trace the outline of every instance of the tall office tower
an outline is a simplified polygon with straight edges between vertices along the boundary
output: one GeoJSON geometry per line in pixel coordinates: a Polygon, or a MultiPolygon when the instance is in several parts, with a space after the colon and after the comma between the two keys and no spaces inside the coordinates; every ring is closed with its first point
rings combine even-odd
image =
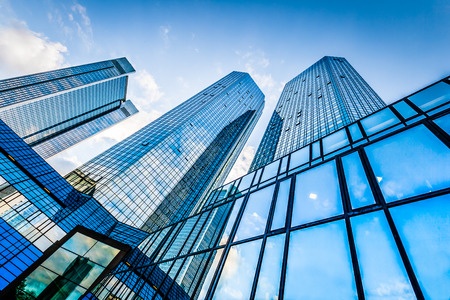
{"type": "Polygon", "coordinates": [[[385,104],[381,99],[347,61],[345,58],[326,56],[286,84],[274,111],[269,124],[250,168],[251,171],[306,145],[385,106],[385,104]]]}
{"type": "Polygon", "coordinates": [[[66,176],[69,182],[80,191],[93,196],[120,221],[150,231],[164,226],[188,215],[194,208],[198,200],[212,188],[222,184],[260,116],[264,103],[264,95],[247,73],[232,72],[159,118],[128,138],[93,159],[66,176]]]}
{"type": "Polygon", "coordinates": [[[110,60],[30,75],[8,79],[0,80],[0,118],[32,147],[36,146],[43,157],[47,158],[115,123],[138,111],[132,105],[124,103],[127,89],[128,74],[135,71],[126,58],[110,60]],[[122,108],[127,111],[111,113],[122,108]],[[81,125],[84,129],[75,129],[81,125]],[[76,135],[74,139],[68,137],[76,135]]]}

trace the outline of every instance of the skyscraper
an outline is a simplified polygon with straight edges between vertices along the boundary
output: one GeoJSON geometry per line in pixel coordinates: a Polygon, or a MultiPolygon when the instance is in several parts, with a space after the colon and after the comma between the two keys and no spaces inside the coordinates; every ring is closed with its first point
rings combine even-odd
{"type": "Polygon", "coordinates": [[[284,88],[251,166],[250,171],[254,170],[269,163],[353,122],[385,106],[385,104],[381,99],[348,62],[345,58],[326,56],[287,83],[284,88]]]}
{"type": "Polygon", "coordinates": [[[264,105],[264,96],[248,74],[237,72],[232,72],[129,137],[67,175],[68,181],[80,191],[93,196],[120,221],[133,226],[150,230],[160,228],[189,215],[198,200],[212,188],[222,184],[260,116],[264,105]]]}
{"type": "Polygon", "coordinates": [[[32,147],[36,146],[40,154],[45,158],[49,157],[113,124],[122,120],[128,116],[137,112],[136,108],[130,103],[125,104],[128,74],[135,71],[126,58],[110,60],[30,75],[8,79],[0,80],[0,118],[32,147]],[[127,111],[111,113],[122,108],[127,111]],[[76,129],[83,125],[83,129],[76,129]]]}

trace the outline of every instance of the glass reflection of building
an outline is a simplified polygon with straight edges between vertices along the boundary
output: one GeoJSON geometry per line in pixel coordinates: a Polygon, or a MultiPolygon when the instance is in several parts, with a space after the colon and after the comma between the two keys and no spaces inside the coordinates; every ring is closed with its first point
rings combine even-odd
{"type": "Polygon", "coordinates": [[[384,107],[385,103],[381,99],[348,62],[345,58],[325,56],[286,84],[280,97],[251,166],[250,171],[254,170],[290,153],[359,119],[384,107]]]}
{"type": "Polygon", "coordinates": [[[0,119],[10,127],[43,157],[47,158],[114,124],[137,112],[136,108],[129,101],[125,102],[128,74],[135,71],[126,58],[110,60],[8,79],[0,80],[0,119]]]}
{"type": "Polygon", "coordinates": [[[67,175],[68,181],[80,191],[92,195],[120,221],[147,230],[157,229],[188,216],[195,206],[197,200],[213,188],[221,185],[231,169],[262,111],[265,97],[247,73],[232,72],[148,125],[139,131],[67,175]]]}
{"type": "Polygon", "coordinates": [[[343,127],[228,184],[215,190],[190,217],[152,233],[138,247],[139,253],[111,273],[98,288],[96,295],[103,300],[108,294],[123,300],[132,295],[146,299],[287,299],[333,299],[338,295],[344,299],[400,298],[405,299],[446,299],[450,294],[449,258],[450,252],[450,86],[450,77],[440,81],[343,127]],[[140,274],[159,274],[162,269],[166,277],[153,282],[152,288],[140,274]],[[173,295],[181,287],[187,295],[178,298],[173,295]]]}

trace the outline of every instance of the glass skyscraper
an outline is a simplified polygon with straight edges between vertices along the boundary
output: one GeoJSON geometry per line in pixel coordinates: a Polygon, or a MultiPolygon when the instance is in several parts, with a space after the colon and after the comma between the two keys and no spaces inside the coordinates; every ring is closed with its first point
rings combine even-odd
{"type": "Polygon", "coordinates": [[[207,193],[210,189],[221,185],[225,179],[261,114],[264,104],[264,95],[247,73],[233,72],[226,76],[146,126],[139,131],[70,173],[66,177],[70,183],[80,191],[93,196],[120,221],[133,226],[147,230],[157,229],[189,215],[195,206],[197,200],[207,193]]]}
{"type": "Polygon", "coordinates": [[[294,78],[286,84],[274,111],[251,166],[250,170],[254,170],[269,163],[353,122],[367,115],[384,107],[385,103],[381,99],[348,62],[345,58],[325,56],[306,70],[294,78]]]}
{"type": "Polygon", "coordinates": [[[0,80],[0,118],[32,147],[36,146],[40,154],[45,158],[49,157],[113,124],[122,120],[128,116],[137,112],[136,108],[129,104],[125,104],[128,75],[135,71],[126,58],[111,60],[8,79],[0,80]],[[111,113],[122,108],[127,111],[111,113]],[[83,129],[75,129],[83,125],[83,129]]]}

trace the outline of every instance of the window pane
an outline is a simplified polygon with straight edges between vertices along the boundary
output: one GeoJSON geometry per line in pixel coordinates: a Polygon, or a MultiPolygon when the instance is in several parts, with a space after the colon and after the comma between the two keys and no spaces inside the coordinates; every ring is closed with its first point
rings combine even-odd
{"type": "Polygon", "coordinates": [[[213,299],[222,299],[226,300],[233,299],[249,299],[254,278],[254,274],[256,269],[256,265],[259,257],[262,239],[234,246],[230,248],[227,258],[214,294],[213,299]]]}
{"type": "Polygon", "coordinates": [[[427,111],[449,100],[450,100],[450,86],[444,82],[440,82],[425,90],[414,95],[409,97],[412,102],[420,108],[425,111],[427,111]]]}
{"type": "Polygon", "coordinates": [[[241,179],[241,182],[239,186],[239,190],[241,191],[247,189],[251,185],[254,174],[254,172],[249,174],[248,174],[241,179]]]}
{"type": "Polygon", "coordinates": [[[318,141],[312,144],[312,159],[314,159],[320,156],[321,152],[320,154],[320,141],[318,141]]]}
{"type": "Polygon", "coordinates": [[[449,135],[450,135],[450,114],[448,114],[432,121],[435,123],[443,130],[449,135]]]}
{"type": "Polygon", "coordinates": [[[108,245],[101,242],[97,242],[88,252],[86,255],[89,259],[105,267],[107,267],[109,264],[120,251],[120,250],[112,247],[108,245]]]}
{"type": "Polygon", "coordinates": [[[415,115],[417,115],[417,112],[409,106],[406,102],[402,101],[392,106],[403,116],[403,118],[407,119],[415,115]]]}
{"type": "Polygon", "coordinates": [[[75,254],[62,248],[60,248],[55,252],[46,260],[42,263],[42,267],[43,266],[59,275],[63,275],[66,269],[78,256],[75,254]]]}
{"type": "Polygon", "coordinates": [[[324,138],[322,142],[323,146],[323,150],[324,154],[327,154],[331,152],[341,148],[349,144],[345,130],[346,129],[342,129],[324,138]]]}
{"type": "Polygon", "coordinates": [[[284,249],[285,239],[285,234],[269,237],[266,242],[265,249],[260,271],[257,288],[256,290],[255,299],[278,299],[279,295],[279,289],[281,270],[282,266],[284,249]]]}
{"type": "Polygon", "coordinates": [[[345,225],[344,221],[338,221],[318,226],[291,232],[285,284],[284,299],[334,299],[338,294],[340,299],[353,299],[357,298],[357,294],[355,284],[345,225]]]}
{"type": "Polygon", "coordinates": [[[391,232],[386,219],[382,211],[371,213],[351,218],[351,222],[359,265],[366,299],[410,299],[415,297],[391,232]]]}
{"type": "Polygon", "coordinates": [[[268,179],[272,178],[277,175],[279,163],[280,161],[278,160],[269,164],[264,167],[264,171],[261,180],[261,182],[263,182],[268,179]]]}
{"type": "Polygon", "coordinates": [[[391,213],[409,257],[418,280],[426,299],[442,299],[447,298],[450,294],[450,195],[443,196],[392,208],[391,213]]]}
{"type": "Polygon", "coordinates": [[[353,141],[356,141],[363,138],[363,136],[359,127],[357,123],[354,124],[348,127],[349,130],[353,141]]]}
{"type": "Polygon", "coordinates": [[[242,240],[248,238],[259,235],[264,233],[271,204],[275,185],[273,184],[263,189],[250,194],[248,201],[243,214],[237,231],[235,236],[234,241],[242,240]]]}
{"type": "Polygon", "coordinates": [[[332,161],[297,175],[294,199],[292,222],[292,226],[294,226],[310,222],[341,214],[343,211],[338,182],[335,162],[332,161]]]}
{"type": "Polygon", "coordinates": [[[223,245],[227,243],[230,234],[235,221],[238,214],[244,198],[242,197],[238,199],[236,199],[233,209],[231,213],[225,229],[224,232],[220,241],[220,245],[223,245]]]}
{"type": "Polygon", "coordinates": [[[375,203],[370,187],[361,162],[358,154],[359,153],[355,152],[342,158],[342,161],[348,189],[349,195],[351,202],[353,208],[357,208],[375,203]]]}
{"type": "Polygon", "coordinates": [[[213,260],[211,267],[209,269],[205,279],[202,285],[198,299],[205,299],[207,293],[211,282],[212,280],[218,264],[220,260],[223,250],[224,249],[220,249],[218,250],[213,252],[211,259],[212,260],[213,260]]]}
{"type": "Polygon", "coordinates": [[[420,125],[374,144],[365,148],[368,157],[380,187],[387,202],[393,201],[438,190],[449,186],[450,178],[450,152],[448,148],[424,126],[420,125]]]}
{"type": "Polygon", "coordinates": [[[273,230],[285,227],[286,219],[286,214],[288,203],[291,179],[280,182],[275,209],[273,217],[271,226],[271,230],[273,230]]]}
{"type": "Polygon", "coordinates": [[[309,162],[309,146],[307,146],[291,154],[290,159],[290,168],[288,169],[292,169],[299,166],[309,162]]]}
{"type": "Polygon", "coordinates": [[[399,123],[399,121],[392,111],[388,108],[386,108],[368,117],[361,120],[360,122],[368,136],[371,135],[395,124],[399,123]]]}
{"type": "Polygon", "coordinates": [[[64,243],[62,247],[74,252],[79,255],[84,256],[89,249],[96,243],[96,240],[84,235],[77,232],[68,241],[64,243]]]}

